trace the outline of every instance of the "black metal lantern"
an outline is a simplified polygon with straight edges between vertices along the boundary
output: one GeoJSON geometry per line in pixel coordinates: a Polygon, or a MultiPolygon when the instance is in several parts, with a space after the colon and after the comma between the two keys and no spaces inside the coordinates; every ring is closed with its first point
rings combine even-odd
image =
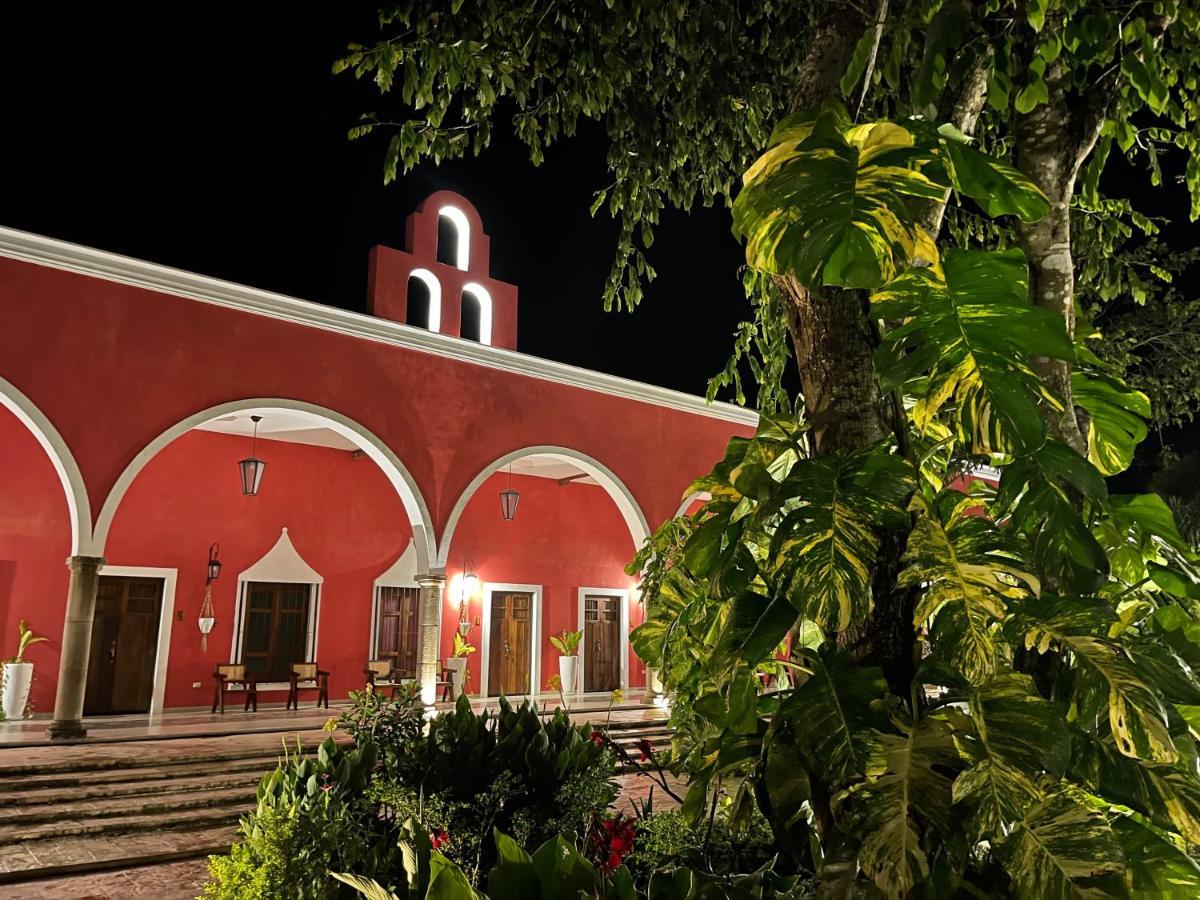
{"type": "Polygon", "coordinates": [[[221,568],[222,564],[218,557],[219,551],[219,544],[214,542],[210,548],[207,566],[207,583],[210,584],[219,578],[221,568]]]}
{"type": "Polygon", "coordinates": [[[254,430],[252,438],[252,451],[250,457],[243,459],[239,463],[242,493],[247,496],[255,496],[259,489],[266,463],[255,456],[255,452],[257,432],[257,426],[262,417],[252,414],[251,419],[254,424],[254,430]]]}
{"type": "Polygon", "coordinates": [[[508,489],[500,491],[500,497],[502,508],[502,514],[505,521],[512,521],[515,517],[520,497],[520,493],[512,488],[511,474],[512,465],[510,461],[509,468],[509,478],[508,489]]]}

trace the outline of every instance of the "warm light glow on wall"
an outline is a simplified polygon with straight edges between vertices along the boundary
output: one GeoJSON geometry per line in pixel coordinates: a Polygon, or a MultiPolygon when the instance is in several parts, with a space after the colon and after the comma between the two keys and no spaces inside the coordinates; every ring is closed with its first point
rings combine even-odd
{"type": "Polygon", "coordinates": [[[469,269],[470,251],[470,227],[469,222],[465,214],[457,208],[452,206],[442,206],[438,212],[439,218],[444,218],[451,222],[455,229],[457,237],[457,245],[455,255],[456,267],[464,272],[469,269]]]}

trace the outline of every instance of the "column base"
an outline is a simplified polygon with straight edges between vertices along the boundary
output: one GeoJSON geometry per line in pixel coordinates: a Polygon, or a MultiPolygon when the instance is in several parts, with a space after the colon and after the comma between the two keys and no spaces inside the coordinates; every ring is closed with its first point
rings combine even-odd
{"type": "Polygon", "coordinates": [[[52,740],[68,740],[85,738],[88,732],[80,720],[71,720],[61,721],[55,720],[47,727],[47,733],[52,740]]]}

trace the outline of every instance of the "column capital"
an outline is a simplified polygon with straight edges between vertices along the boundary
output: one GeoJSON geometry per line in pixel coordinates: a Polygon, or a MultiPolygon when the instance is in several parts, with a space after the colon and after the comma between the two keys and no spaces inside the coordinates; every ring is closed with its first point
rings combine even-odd
{"type": "Polygon", "coordinates": [[[65,564],[73,570],[80,570],[90,568],[98,569],[102,567],[107,563],[105,557],[78,555],[66,558],[65,564]]]}
{"type": "Polygon", "coordinates": [[[430,569],[427,573],[416,574],[415,579],[419,585],[431,585],[444,584],[446,580],[445,568],[430,569]]]}

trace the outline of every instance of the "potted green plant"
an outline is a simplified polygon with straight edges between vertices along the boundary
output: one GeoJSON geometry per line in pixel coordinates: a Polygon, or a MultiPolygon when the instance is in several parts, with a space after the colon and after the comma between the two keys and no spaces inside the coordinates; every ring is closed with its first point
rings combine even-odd
{"type": "Polygon", "coordinates": [[[453,655],[445,660],[446,668],[450,670],[453,674],[455,697],[461,696],[465,691],[467,671],[467,656],[477,651],[475,647],[469,643],[461,633],[455,632],[454,637],[453,655]]]}
{"type": "Polygon", "coordinates": [[[550,638],[552,645],[560,654],[558,662],[562,693],[577,693],[578,649],[583,637],[583,632],[564,629],[561,634],[550,638]]]}
{"type": "Polygon", "coordinates": [[[0,679],[3,683],[1,699],[4,719],[23,719],[26,710],[34,668],[33,663],[24,660],[24,653],[31,644],[48,640],[45,636],[35,635],[28,627],[26,621],[22,619],[18,624],[18,643],[17,652],[15,656],[3,662],[0,679]]]}

